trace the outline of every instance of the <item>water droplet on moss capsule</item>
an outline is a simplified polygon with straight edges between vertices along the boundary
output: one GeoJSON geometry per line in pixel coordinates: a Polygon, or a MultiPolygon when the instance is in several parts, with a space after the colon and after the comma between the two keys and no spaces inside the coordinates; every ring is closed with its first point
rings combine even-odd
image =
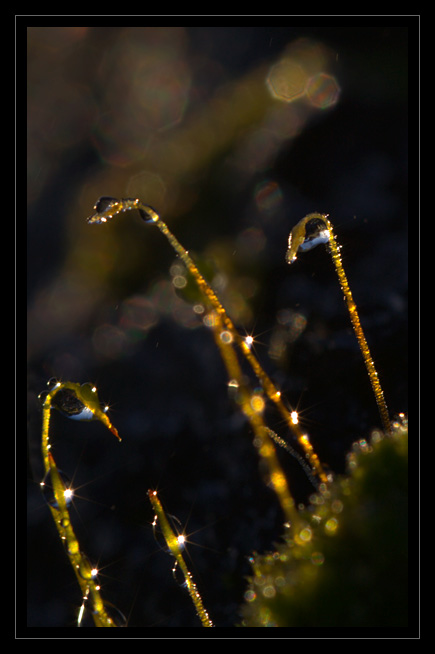
{"type": "Polygon", "coordinates": [[[91,409],[85,406],[72,390],[66,389],[60,389],[53,398],[52,405],[61,413],[66,417],[71,419],[88,421],[94,419],[94,415],[91,409]]]}
{"type": "Polygon", "coordinates": [[[104,212],[116,203],[117,205],[118,201],[116,198],[108,196],[101,196],[97,201],[94,206],[94,210],[98,213],[102,213],[104,212]]]}
{"type": "MultiPolygon", "coordinates": [[[[99,401],[97,389],[94,384],[87,382],[81,385],[68,383],[63,384],[55,382],[61,388],[57,388],[50,399],[50,408],[55,408],[64,416],[73,420],[86,421],[100,420],[113,432],[120,441],[121,439],[116,430],[104,414],[108,413],[110,407],[99,401]]],[[[38,397],[44,408],[48,397],[53,391],[54,386],[50,391],[42,391],[38,397]]]]}
{"type": "Polygon", "coordinates": [[[330,233],[324,221],[318,218],[314,218],[306,223],[305,228],[305,240],[299,245],[299,250],[304,251],[308,251],[320,244],[329,242],[330,237],[330,233]]]}

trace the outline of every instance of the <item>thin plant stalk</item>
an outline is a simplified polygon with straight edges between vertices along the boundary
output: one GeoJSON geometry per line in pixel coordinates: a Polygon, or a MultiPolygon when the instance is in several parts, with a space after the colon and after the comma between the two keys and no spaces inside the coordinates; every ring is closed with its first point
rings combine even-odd
{"type": "Polygon", "coordinates": [[[295,528],[299,523],[298,513],[285,476],[276,454],[271,431],[266,425],[263,418],[263,413],[265,406],[262,396],[252,392],[245,382],[236,353],[229,338],[222,339],[223,330],[219,315],[215,317],[213,332],[227,371],[228,377],[232,385],[236,387],[241,407],[249,422],[254,432],[254,440],[260,456],[264,461],[269,472],[270,482],[277,496],[288,524],[295,528]]]}
{"type": "Polygon", "coordinates": [[[156,490],[148,490],[148,496],[151,504],[154,510],[165,540],[168,547],[184,577],[187,589],[194,605],[198,616],[200,619],[203,627],[214,627],[213,623],[203,605],[202,599],[184,560],[182,553],[182,547],[179,540],[170,525],[157,494],[156,490]]]}
{"type": "MultiPolygon", "coordinates": [[[[65,547],[69,560],[75,574],[82,593],[83,601],[82,607],[88,604],[96,627],[114,627],[118,626],[106,611],[104,602],[100,593],[100,589],[88,560],[81,551],[79,543],[72,526],[67,504],[65,492],[71,490],[65,488],[55,461],[51,453],[51,445],[49,440],[51,411],[54,398],[61,391],[71,391],[83,405],[87,409],[119,438],[117,431],[113,426],[105,413],[101,411],[95,389],[93,396],[88,397],[87,390],[82,385],[69,382],[58,382],[48,393],[44,394],[43,407],[42,434],[42,453],[45,471],[44,480],[50,478],[54,501],[48,504],[60,538],[65,547]]],[[[83,613],[81,609],[79,616],[79,623],[83,613]]],[[[42,489],[46,482],[41,482],[42,489]]]]}
{"type": "Polygon", "coordinates": [[[260,382],[269,400],[274,403],[281,415],[301,446],[311,467],[322,483],[327,484],[329,480],[310,442],[307,434],[303,432],[298,423],[294,418],[295,413],[292,409],[290,412],[283,402],[281,394],[259,363],[245,339],[239,333],[213,290],[201,274],[188,252],[175,237],[156,211],[151,207],[142,203],[141,200],[128,198],[120,200],[108,197],[103,197],[94,205],[95,213],[87,219],[88,224],[101,224],[105,223],[119,213],[134,209],[138,210],[143,220],[148,223],[154,223],[166,237],[184,263],[211,306],[217,314],[224,329],[230,333],[233,340],[249,363],[260,382]]]}
{"type": "Polygon", "coordinates": [[[287,247],[286,260],[290,264],[296,261],[299,251],[307,251],[322,243],[326,244],[334,265],[345,300],[352,324],[367,371],[385,432],[391,432],[391,425],[387,406],[384,395],[369,347],[362,328],[358,313],[356,304],[353,298],[343,266],[340,253],[340,248],[331,222],[327,214],[311,213],[297,223],[290,233],[287,247]]]}

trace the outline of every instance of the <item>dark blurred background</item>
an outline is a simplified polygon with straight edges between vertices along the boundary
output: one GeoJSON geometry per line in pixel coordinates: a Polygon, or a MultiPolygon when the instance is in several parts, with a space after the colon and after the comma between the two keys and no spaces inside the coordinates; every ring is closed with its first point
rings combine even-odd
{"type": "MultiPolygon", "coordinates": [[[[53,457],[77,489],[71,517],[83,551],[101,570],[102,595],[125,615],[129,627],[200,627],[188,594],[171,576],[172,560],[154,537],[147,489],[157,488],[165,509],[179,520],[189,537],[186,559],[212,619],[218,628],[237,625],[252,551],[269,551],[281,535],[283,518],[275,494],[265,485],[250,430],[228,393],[225,371],[209,329],[203,324],[201,298],[189,295],[183,268],[161,233],[132,212],[99,227],[85,224],[99,196],[138,197],[155,208],[185,247],[200,262],[240,332],[254,335],[257,357],[299,415],[321,460],[335,473],[343,473],[350,444],[380,425],[377,409],[332,264],[323,247],[303,255],[290,267],[284,261],[291,226],[311,211],[329,212],[342,248],[343,262],[391,412],[407,411],[408,30],[404,27],[31,27],[27,31],[28,80],[28,627],[74,627],[82,597],[39,488],[43,468],[40,450],[41,408],[37,397],[50,378],[95,383],[123,440],[121,444],[99,423],[77,423],[52,412],[53,457]]],[[[307,501],[313,489],[296,460],[283,451],[279,455],[298,503],[307,501]]],[[[272,408],[267,409],[268,424],[291,442],[291,437],[272,408]]]]}

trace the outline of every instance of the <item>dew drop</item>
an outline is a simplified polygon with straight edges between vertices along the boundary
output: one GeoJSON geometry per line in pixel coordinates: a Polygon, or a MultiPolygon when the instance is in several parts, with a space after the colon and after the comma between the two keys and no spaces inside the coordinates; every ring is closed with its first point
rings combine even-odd
{"type": "Polygon", "coordinates": [[[286,255],[286,261],[290,264],[296,261],[297,255],[299,251],[305,252],[310,250],[320,244],[329,242],[331,235],[326,223],[322,218],[322,214],[309,214],[292,229],[289,236],[288,243],[288,247],[286,255]]]}
{"type": "MultiPolygon", "coordinates": [[[[40,483],[40,485],[44,498],[49,505],[56,509],[59,509],[58,503],[55,497],[52,485],[51,476],[50,471],[48,471],[43,479],[40,483]]],[[[64,494],[66,505],[68,506],[71,504],[73,496],[73,492],[71,488],[71,481],[67,475],[62,471],[58,469],[58,473],[60,477],[65,489],[64,494]]]]}
{"type": "Polygon", "coordinates": [[[139,213],[141,217],[144,221],[146,223],[154,223],[158,221],[159,220],[159,216],[158,214],[152,207],[148,206],[146,207],[142,206],[141,208],[138,208],[139,213]]]}
{"type": "Polygon", "coordinates": [[[251,335],[247,335],[244,340],[245,344],[248,348],[248,349],[252,349],[251,348],[254,342],[254,338],[251,335]]]}
{"type": "MultiPolygon", "coordinates": [[[[154,538],[160,549],[162,550],[171,556],[173,555],[165,539],[163,534],[158,525],[158,518],[155,514],[152,524],[154,538]]],[[[172,531],[177,534],[178,534],[177,539],[180,549],[184,549],[185,538],[180,532],[181,525],[181,521],[177,517],[173,515],[168,513],[167,516],[169,522],[170,522],[172,531]]]]}
{"type": "Polygon", "coordinates": [[[108,209],[119,202],[116,198],[108,196],[101,196],[97,201],[94,206],[94,210],[98,213],[103,213],[108,209]]]}
{"type": "Polygon", "coordinates": [[[185,578],[183,573],[180,568],[177,561],[176,560],[172,569],[172,573],[173,577],[177,584],[178,585],[183,588],[187,588],[187,582],[185,578]]]}
{"type": "Polygon", "coordinates": [[[114,623],[118,627],[127,627],[127,619],[123,613],[115,606],[111,603],[107,601],[103,601],[104,609],[109,617],[114,623]]]}
{"type": "Polygon", "coordinates": [[[94,417],[94,413],[79,400],[74,392],[68,389],[60,389],[54,397],[53,400],[53,406],[66,417],[77,420],[92,420],[94,417]]]}
{"type": "Polygon", "coordinates": [[[80,552],[80,562],[77,566],[78,571],[81,577],[86,580],[94,579],[97,577],[98,571],[95,566],[92,566],[87,556],[80,552]]]}
{"type": "Polygon", "coordinates": [[[302,251],[308,251],[315,247],[319,244],[328,242],[330,237],[330,233],[324,221],[318,218],[314,218],[308,221],[305,226],[305,239],[298,248],[302,251]]]}
{"type": "Polygon", "coordinates": [[[43,406],[44,404],[46,399],[49,394],[49,391],[45,390],[38,394],[38,399],[43,406]]]}
{"type": "MultiPolygon", "coordinates": [[[[81,605],[77,622],[77,627],[90,628],[96,626],[92,618],[92,614],[97,614],[97,611],[93,610],[89,603],[90,599],[86,596],[85,596],[81,605]]],[[[127,619],[123,613],[118,608],[108,601],[103,601],[103,607],[108,617],[112,619],[116,627],[127,627],[127,619]]]]}

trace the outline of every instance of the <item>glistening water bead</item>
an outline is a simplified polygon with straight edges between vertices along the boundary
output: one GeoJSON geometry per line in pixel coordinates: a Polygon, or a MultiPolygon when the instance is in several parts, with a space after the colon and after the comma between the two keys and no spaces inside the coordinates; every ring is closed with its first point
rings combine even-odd
{"type": "MultiPolygon", "coordinates": [[[[49,505],[56,509],[60,509],[54,494],[50,470],[45,475],[43,481],[40,482],[40,486],[45,500],[49,505]]],[[[65,473],[58,469],[58,473],[64,487],[64,495],[66,506],[70,505],[72,501],[73,493],[71,486],[71,481],[65,473]]]]}
{"type": "Polygon", "coordinates": [[[131,209],[137,209],[143,221],[149,223],[157,222],[159,218],[157,213],[152,207],[144,205],[138,199],[132,198],[125,198],[120,200],[109,196],[101,196],[94,206],[95,213],[87,219],[88,224],[101,224],[105,223],[119,213],[127,211],[131,209]]]}
{"type": "Polygon", "coordinates": [[[288,247],[286,255],[286,261],[290,264],[296,261],[298,252],[301,251],[305,252],[310,250],[320,244],[325,244],[329,242],[330,238],[330,232],[323,216],[319,214],[309,214],[306,218],[299,222],[291,231],[288,240],[288,247]]]}
{"type": "Polygon", "coordinates": [[[94,415],[91,409],[83,404],[77,397],[74,392],[67,389],[60,389],[53,399],[52,404],[56,409],[66,417],[71,419],[88,421],[93,420],[94,415]]]}

